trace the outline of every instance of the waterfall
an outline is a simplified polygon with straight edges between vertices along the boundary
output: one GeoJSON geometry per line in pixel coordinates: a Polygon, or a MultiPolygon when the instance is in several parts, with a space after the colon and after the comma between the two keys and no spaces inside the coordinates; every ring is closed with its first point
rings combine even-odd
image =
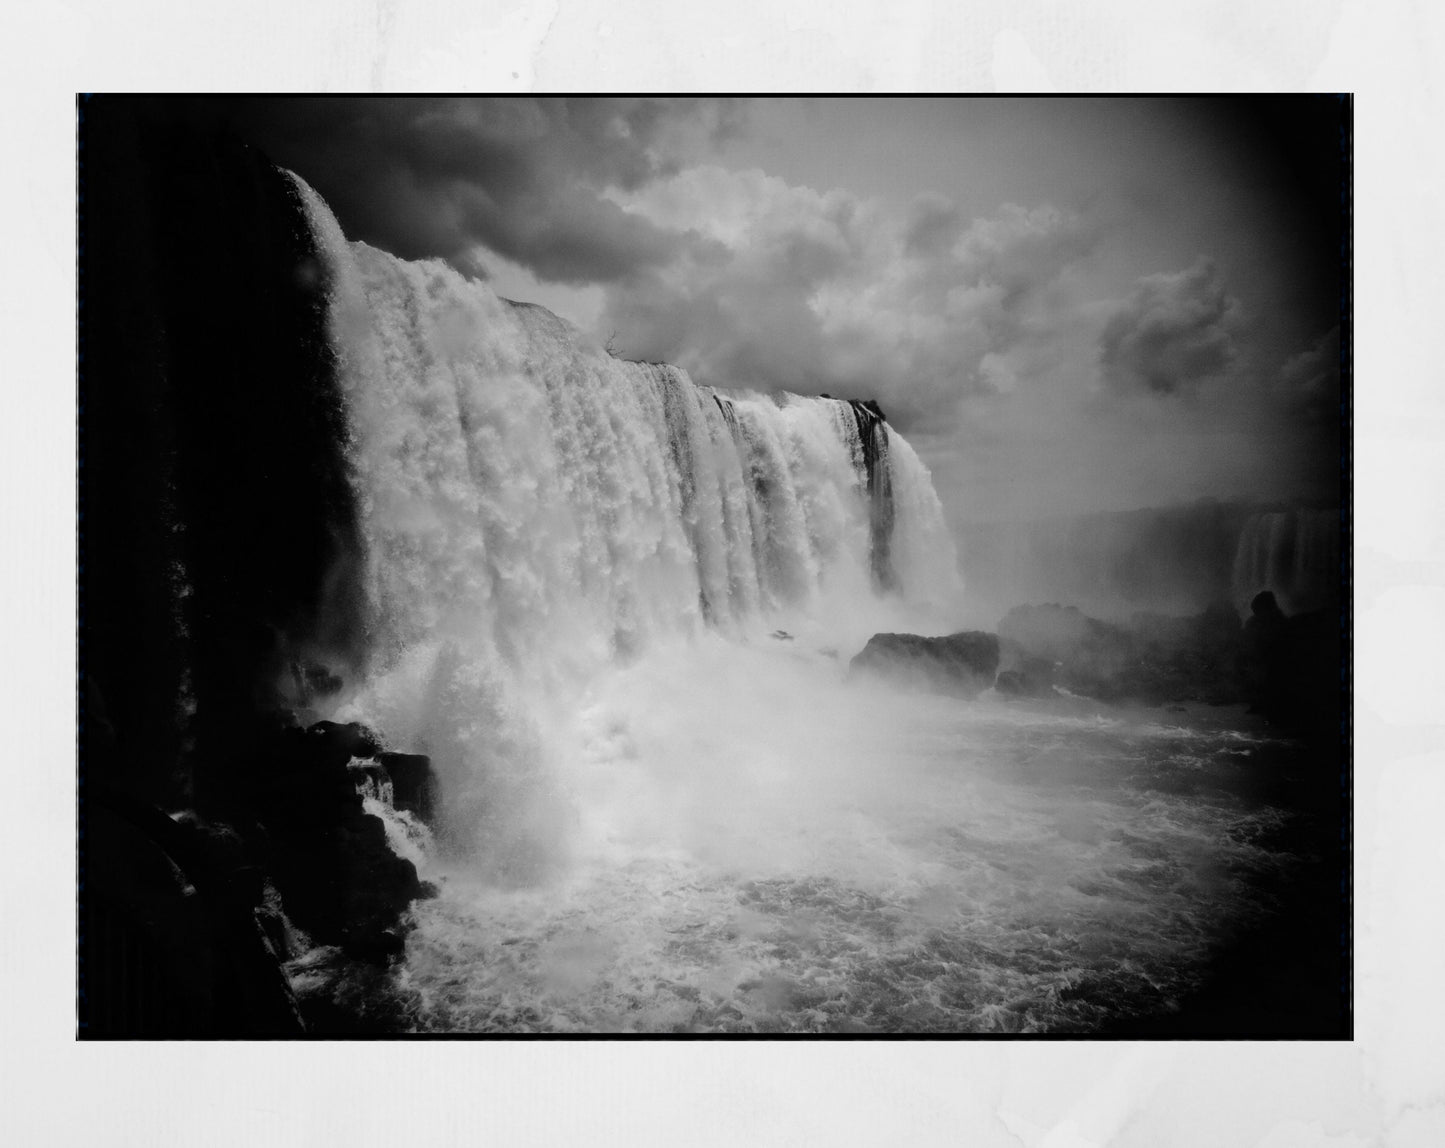
{"type": "Polygon", "coordinates": [[[1286,613],[1298,613],[1324,608],[1338,592],[1340,576],[1340,533],[1338,513],[1332,511],[1296,509],[1252,515],[1241,532],[1234,560],[1233,585],[1236,604],[1247,613],[1250,600],[1263,589],[1273,591],[1286,613]]]}
{"type": "Polygon", "coordinates": [[[564,836],[565,803],[555,800],[558,771],[587,681],[603,667],[641,657],[660,645],[711,633],[747,643],[775,627],[853,633],[888,603],[949,603],[961,590],[954,553],[927,470],[873,405],[821,397],[720,393],[675,367],[615,360],[542,307],[512,303],[439,261],[408,262],[345,237],[324,202],[297,179],[330,281],[330,328],[349,424],[348,458],[358,499],[365,556],[367,668],[336,716],[368,720],[396,744],[431,754],[446,797],[441,833],[454,848],[483,853],[495,875],[529,881],[555,852],[538,844],[564,836]]]}

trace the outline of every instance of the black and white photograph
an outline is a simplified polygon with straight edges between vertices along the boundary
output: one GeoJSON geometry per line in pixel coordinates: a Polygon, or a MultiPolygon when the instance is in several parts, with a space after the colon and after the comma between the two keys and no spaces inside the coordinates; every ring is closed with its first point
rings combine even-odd
{"type": "Polygon", "coordinates": [[[756,97],[93,96],[78,97],[78,859],[76,1036],[83,1040],[629,1036],[668,1040],[901,1038],[1349,1039],[1354,1035],[1352,924],[1352,101],[1348,96],[756,97]]]}

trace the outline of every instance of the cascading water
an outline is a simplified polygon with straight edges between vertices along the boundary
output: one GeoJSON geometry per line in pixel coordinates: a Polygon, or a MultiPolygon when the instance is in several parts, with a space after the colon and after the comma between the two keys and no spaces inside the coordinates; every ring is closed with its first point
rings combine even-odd
{"type": "Polygon", "coordinates": [[[396,848],[420,860],[442,895],[420,904],[399,980],[419,1029],[473,1031],[967,1031],[1095,1027],[1120,1014],[1165,1006],[1193,984],[1212,927],[1249,911],[1236,867],[1288,874],[1292,859],[1263,847],[1274,815],[1241,805],[1223,783],[1268,742],[1238,734],[910,696],[845,680],[846,658],[878,630],[947,633],[961,605],[955,554],[926,468],[871,404],[787,395],[721,394],[669,366],[616,361],[542,308],[510,303],[439,262],[410,263],[345,238],[323,202],[297,180],[330,280],[330,326],[350,428],[348,455],[359,503],[368,615],[366,664],[329,716],[373,725],[394,748],[430,754],[441,787],[434,841],[372,799],[396,848]]]}
{"type": "Polygon", "coordinates": [[[352,430],[351,453],[369,562],[371,671],[349,709],[433,757],[448,797],[443,830],[457,848],[480,850],[497,873],[527,880],[561,836],[547,800],[563,730],[576,712],[579,694],[603,668],[671,640],[710,629],[744,639],[781,626],[811,633],[834,617],[837,639],[858,642],[906,603],[946,602],[960,591],[952,549],[926,470],[872,408],[830,399],[717,394],[674,367],[613,360],[543,308],[509,303],[441,263],[408,263],[362,244],[348,245],[323,202],[297,181],[330,265],[333,331],[352,430]],[[893,606],[878,600],[874,587],[900,593],[893,606]]]}
{"type": "Polygon", "coordinates": [[[1273,591],[1285,613],[1299,613],[1323,608],[1338,593],[1340,582],[1340,529],[1337,511],[1300,509],[1252,515],[1241,532],[1235,556],[1233,575],[1234,598],[1241,611],[1247,611],[1252,598],[1262,590],[1273,591]]]}

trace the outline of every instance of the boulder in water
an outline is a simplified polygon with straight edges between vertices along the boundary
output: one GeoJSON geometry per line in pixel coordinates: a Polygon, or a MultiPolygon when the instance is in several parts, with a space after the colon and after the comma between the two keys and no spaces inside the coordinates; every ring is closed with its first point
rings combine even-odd
{"type": "Polygon", "coordinates": [[[973,698],[993,684],[1000,657],[999,639],[995,634],[968,630],[944,637],[925,637],[909,634],[875,634],[850,664],[850,673],[866,672],[931,692],[973,698]]]}
{"type": "Polygon", "coordinates": [[[1241,663],[1252,709],[1291,728],[1311,734],[1335,736],[1340,710],[1341,641],[1339,619],[1326,610],[1287,617],[1270,591],[1258,593],[1251,603],[1252,616],[1245,625],[1241,663]]]}
{"type": "Polygon", "coordinates": [[[1132,635],[1124,629],[1087,616],[1076,608],[1051,604],[1014,607],[999,624],[999,635],[1008,668],[1031,658],[1052,667],[1056,681],[1073,692],[1108,699],[1120,694],[1115,681],[1135,662],[1136,656],[1132,635]]]}

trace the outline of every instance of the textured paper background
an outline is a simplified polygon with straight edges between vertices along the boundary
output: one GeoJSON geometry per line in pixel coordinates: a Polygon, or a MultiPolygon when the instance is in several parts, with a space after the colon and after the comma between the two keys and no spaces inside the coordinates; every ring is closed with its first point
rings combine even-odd
{"type": "Polygon", "coordinates": [[[1439,647],[1445,633],[1445,379],[1433,352],[1442,297],[1441,88],[1445,22],[1438,7],[1401,0],[1106,2],[1051,11],[1043,5],[883,0],[580,3],[575,0],[260,0],[228,12],[175,0],[81,1],[6,8],[0,23],[9,240],[0,286],[4,543],[0,561],[9,655],[3,659],[6,818],[0,982],[5,989],[0,1114],[7,1143],[135,1145],[505,1144],[854,1145],[1242,1145],[1266,1147],[1445,1144],[1445,1049],[1441,902],[1445,902],[1445,694],[1439,647]],[[77,1044],[73,1043],[74,91],[407,90],[1283,90],[1356,92],[1356,612],[1356,1041],[1352,1043],[637,1043],[77,1044]]]}

